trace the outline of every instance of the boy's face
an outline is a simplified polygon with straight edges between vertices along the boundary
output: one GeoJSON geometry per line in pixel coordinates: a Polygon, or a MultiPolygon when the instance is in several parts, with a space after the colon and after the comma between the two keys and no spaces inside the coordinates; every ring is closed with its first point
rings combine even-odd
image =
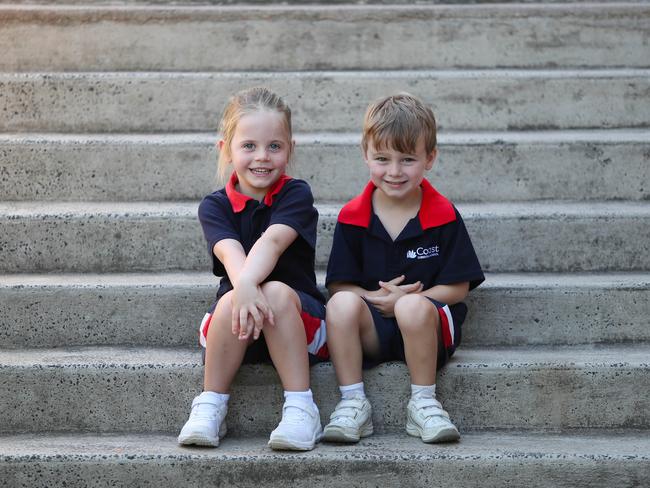
{"type": "Polygon", "coordinates": [[[414,153],[403,153],[391,148],[385,148],[379,149],[375,148],[374,141],[369,141],[368,148],[364,156],[365,161],[370,171],[370,178],[377,188],[383,192],[387,197],[399,200],[411,197],[417,192],[426,172],[431,168],[436,156],[436,149],[427,154],[423,137],[418,140],[414,153]]]}

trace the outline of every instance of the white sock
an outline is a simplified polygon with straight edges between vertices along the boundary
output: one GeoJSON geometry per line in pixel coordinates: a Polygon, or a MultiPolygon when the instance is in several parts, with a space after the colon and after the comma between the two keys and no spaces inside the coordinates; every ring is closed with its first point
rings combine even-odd
{"type": "Polygon", "coordinates": [[[203,391],[200,396],[201,398],[215,404],[222,404],[227,406],[230,396],[229,394],[225,394],[208,391],[203,391]]]}
{"type": "Polygon", "coordinates": [[[411,397],[432,398],[436,398],[436,384],[430,385],[419,385],[411,384],[411,397]]]}
{"type": "Polygon", "coordinates": [[[299,403],[305,406],[315,406],[311,389],[304,391],[284,391],[285,401],[291,400],[299,403]]]}
{"type": "Polygon", "coordinates": [[[364,386],[364,382],[359,382],[351,385],[339,386],[339,389],[341,393],[342,399],[350,399],[356,397],[362,398],[366,398],[364,386]]]}

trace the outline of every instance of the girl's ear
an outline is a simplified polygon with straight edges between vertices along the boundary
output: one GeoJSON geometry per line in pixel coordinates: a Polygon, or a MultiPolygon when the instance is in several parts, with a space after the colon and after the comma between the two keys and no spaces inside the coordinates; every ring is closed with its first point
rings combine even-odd
{"type": "Polygon", "coordinates": [[[219,139],[221,140],[218,140],[216,145],[220,152],[221,150],[222,152],[224,145],[225,147],[225,141],[223,139],[219,139]]]}
{"type": "Polygon", "coordinates": [[[425,166],[426,170],[430,170],[432,167],[434,163],[437,156],[437,148],[434,148],[431,152],[427,157],[427,162],[425,166]]]}

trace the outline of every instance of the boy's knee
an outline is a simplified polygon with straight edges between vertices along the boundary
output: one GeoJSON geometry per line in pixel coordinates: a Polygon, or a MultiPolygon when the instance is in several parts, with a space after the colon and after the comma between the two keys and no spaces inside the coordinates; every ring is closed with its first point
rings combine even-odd
{"type": "Polygon", "coordinates": [[[355,293],[348,291],[340,291],[333,295],[328,302],[326,308],[328,321],[332,319],[336,320],[338,318],[359,315],[361,308],[365,304],[361,298],[355,293]]]}
{"type": "Polygon", "coordinates": [[[435,305],[425,297],[415,294],[409,294],[403,296],[396,301],[394,308],[394,314],[399,327],[402,331],[415,330],[430,326],[431,322],[436,326],[438,322],[438,314],[435,305]]]}

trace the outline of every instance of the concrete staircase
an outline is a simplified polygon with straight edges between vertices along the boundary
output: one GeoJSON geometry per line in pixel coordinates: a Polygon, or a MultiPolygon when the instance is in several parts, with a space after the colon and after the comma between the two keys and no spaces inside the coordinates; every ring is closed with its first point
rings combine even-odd
{"type": "MultiPolygon", "coordinates": [[[[649,2],[501,3],[375,1],[368,5],[316,0],[280,4],[195,1],[162,2],[79,0],[14,3],[0,0],[0,487],[175,486],[442,486],[455,487],[650,486],[650,6],[649,2]],[[404,365],[391,362],[368,372],[366,379],[375,410],[376,435],[355,446],[323,444],[310,453],[275,453],[266,448],[266,437],[281,416],[281,387],[271,366],[247,366],[237,378],[228,420],[231,433],[217,450],[179,448],[174,439],[201,384],[202,368],[195,330],[216,289],[196,216],[197,201],[213,187],[216,156],[214,131],[227,96],[240,88],[266,83],[287,98],[294,111],[298,152],[292,174],[310,181],[320,209],[318,264],[325,266],[337,211],[367,180],[358,150],[360,123],[367,102],[396,90],[412,91],[433,105],[440,123],[440,156],[430,180],[460,206],[489,280],[472,294],[463,345],[438,379],[440,396],[464,436],[458,445],[427,446],[402,432],[409,380],[404,365]]],[[[312,368],[313,387],[325,421],[338,398],[332,367],[327,363],[312,368]]]]}

